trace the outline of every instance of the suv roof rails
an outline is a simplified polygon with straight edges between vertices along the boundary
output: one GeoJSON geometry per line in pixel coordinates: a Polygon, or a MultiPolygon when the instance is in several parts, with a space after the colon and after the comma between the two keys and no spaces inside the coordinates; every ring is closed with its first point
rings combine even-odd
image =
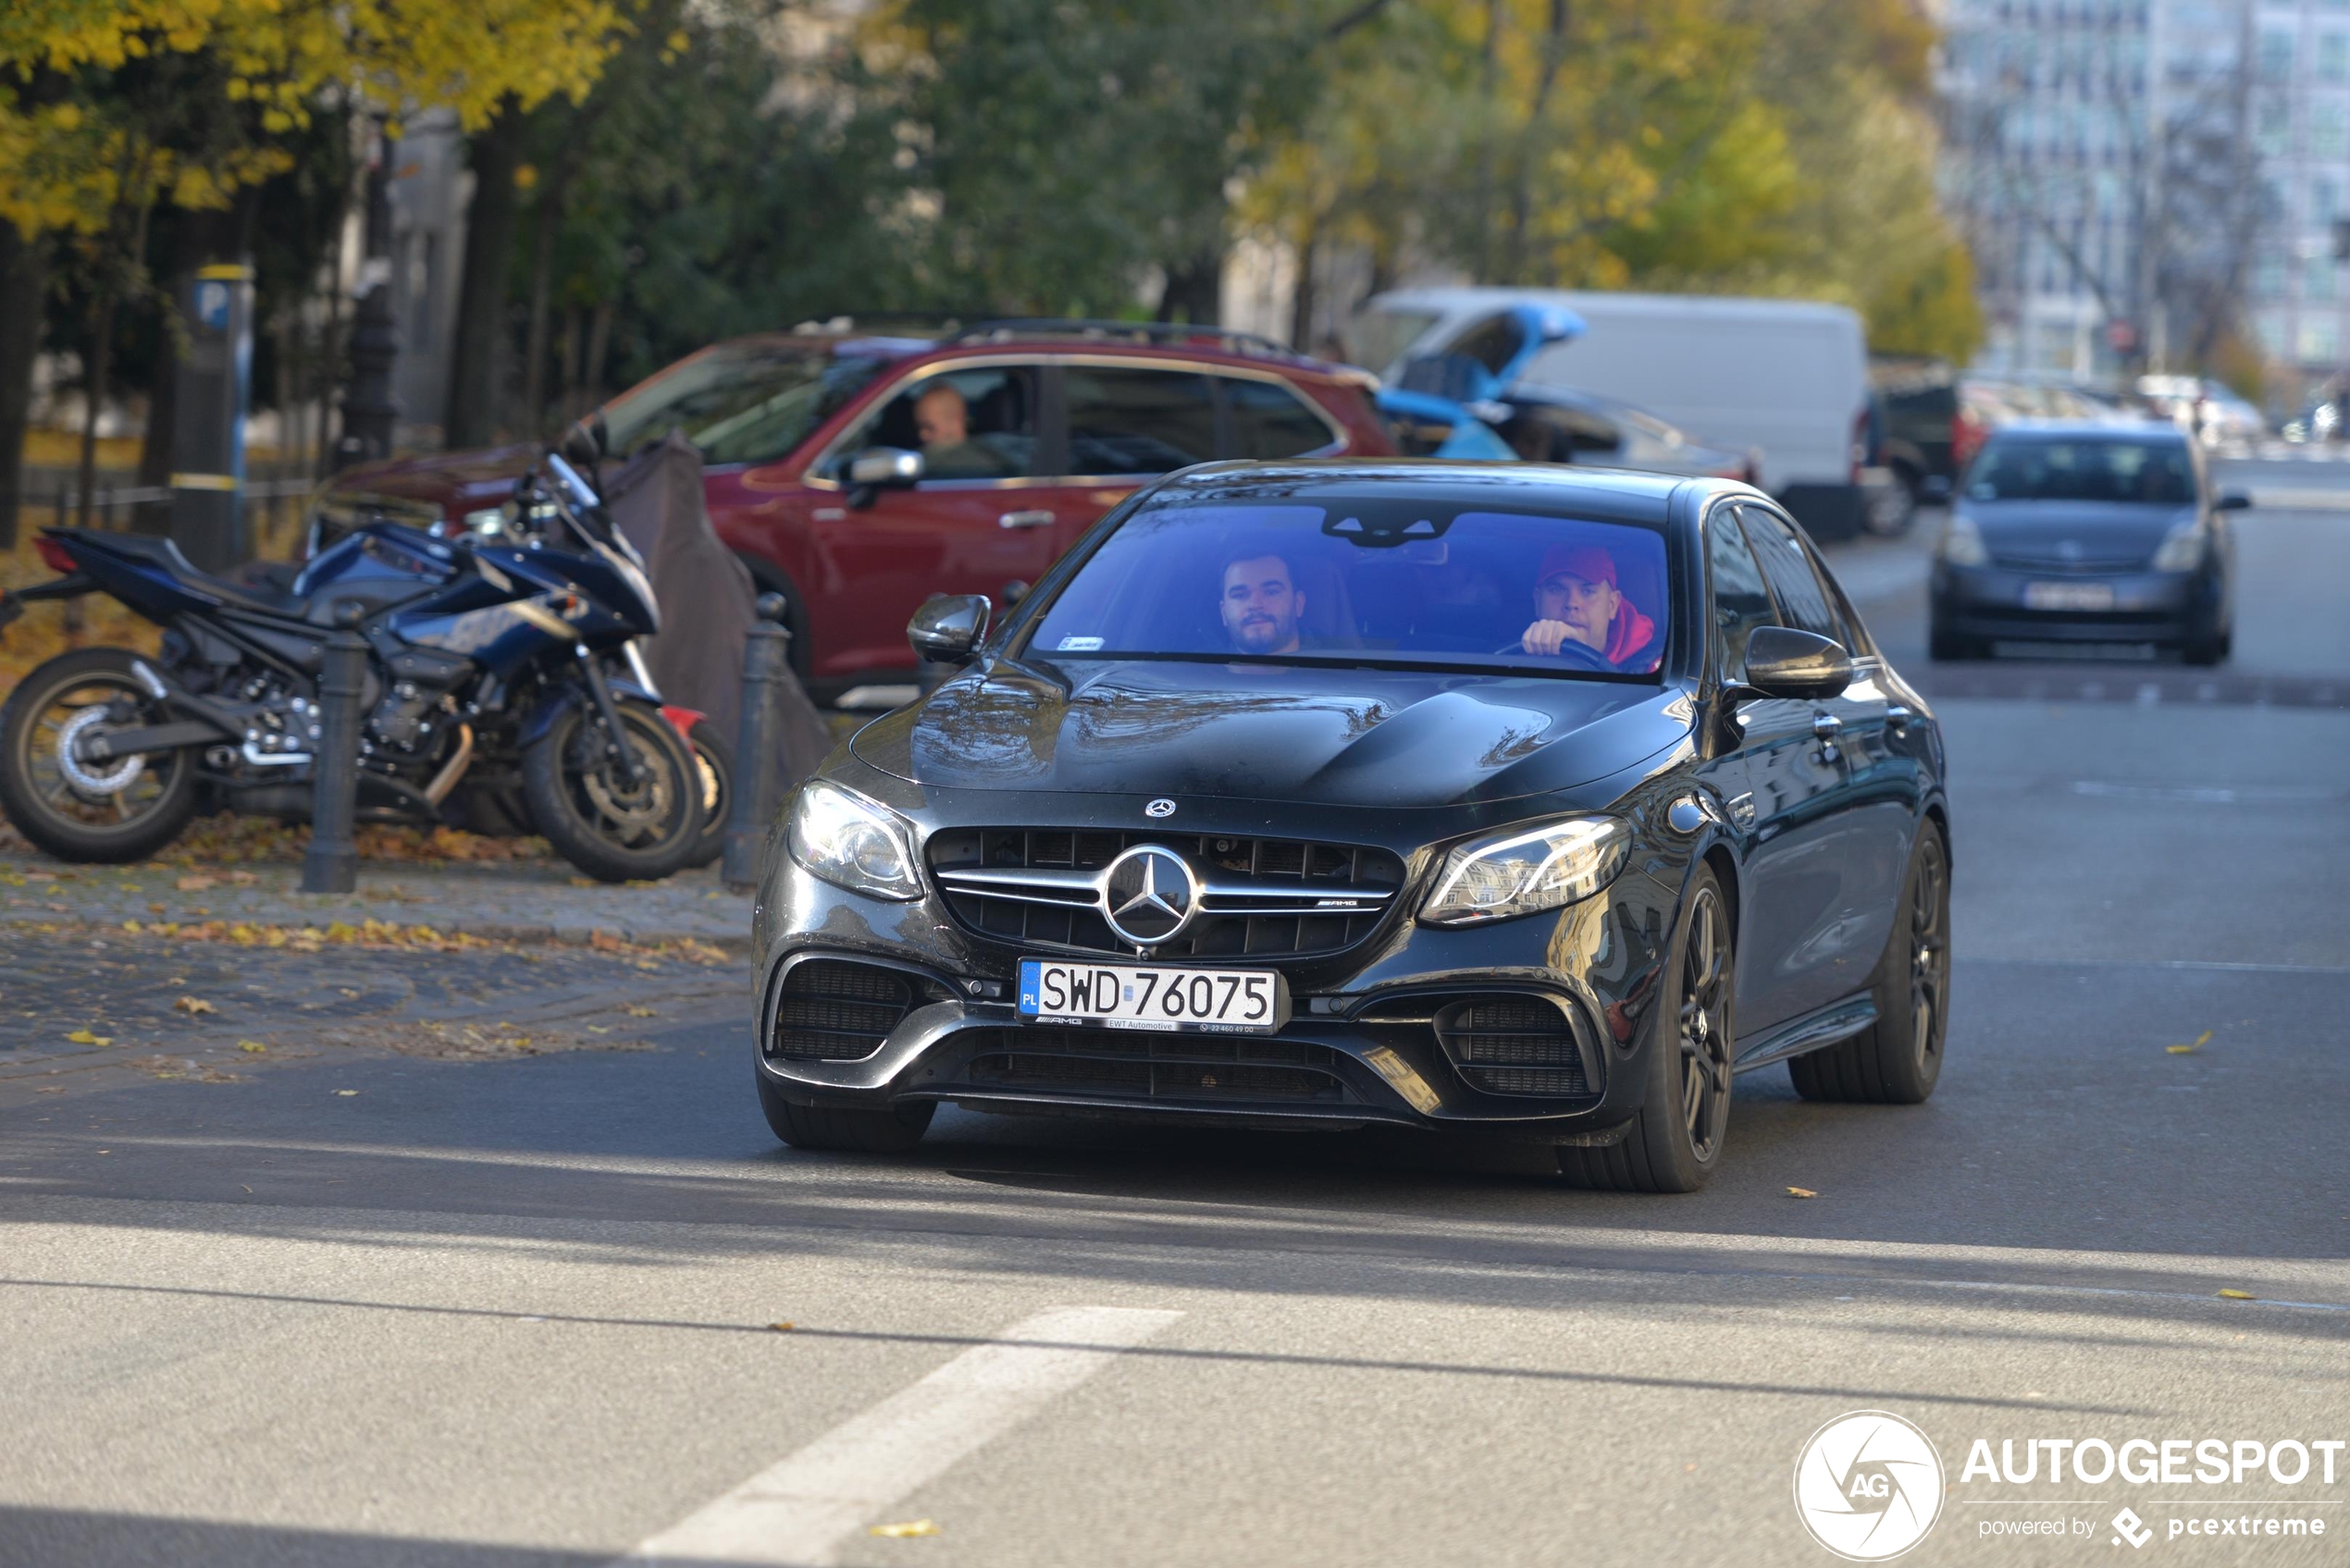
{"type": "Polygon", "coordinates": [[[998,341],[1017,338],[1045,336],[1133,341],[1147,344],[1209,343],[1229,352],[1301,364],[1320,364],[1318,360],[1259,334],[1202,324],[1042,317],[1003,317],[974,322],[951,340],[959,343],[998,341]]]}

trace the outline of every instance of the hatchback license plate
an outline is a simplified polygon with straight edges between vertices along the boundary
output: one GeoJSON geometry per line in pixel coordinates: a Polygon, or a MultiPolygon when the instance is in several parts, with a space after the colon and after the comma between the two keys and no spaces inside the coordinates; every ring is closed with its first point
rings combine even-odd
{"type": "Polygon", "coordinates": [[[1169,1032],[1272,1034],[1289,1023],[1290,1002],[1284,977],[1277,971],[1107,964],[1029,957],[1020,961],[1018,1013],[1024,1021],[1169,1032]]]}
{"type": "Polygon", "coordinates": [[[2111,611],[2115,603],[2115,591],[2110,584],[2056,581],[2035,581],[2025,584],[2022,599],[2026,607],[2034,610],[2096,611],[2111,611]]]}

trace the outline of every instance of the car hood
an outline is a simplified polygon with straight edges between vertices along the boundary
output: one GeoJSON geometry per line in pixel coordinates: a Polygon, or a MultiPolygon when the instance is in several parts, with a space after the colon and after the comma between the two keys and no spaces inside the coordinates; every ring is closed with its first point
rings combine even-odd
{"type": "Polygon", "coordinates": [[[1989,552],[1999,561],[2139,567],[2149,560],[2172,525],[2195,515],[2195,506],[2177,503],[2122,503],[2055,500],[1966,501],[1962,509],[1974,522],[1989,552]]]}
{"type": "Polygon", "coordinates": [[[511,496],[515,480],[530,470],[543,449],[530,444],[513,444],[495,448],[390,459],[354,466],[336,475],[329,489],[336,493],[423,500],[456,515],[476,508],[499,504],[511,496]]]}
{"type": "Polygon", "coordinates": [[[1632,766],[1689,736],[1690,703],[1676,688],[1541,676],[1486,676],[1367,669],[1129,661],[1082,666],[1059,679],[1033,667],[1006,663],[957,677],[922,703],[869,725],[853,739],[852,753],[871,767],[928,787],[1223,797],[1394,808],[1436,807],[1510,798],[1572,788],[1632,766]]]}

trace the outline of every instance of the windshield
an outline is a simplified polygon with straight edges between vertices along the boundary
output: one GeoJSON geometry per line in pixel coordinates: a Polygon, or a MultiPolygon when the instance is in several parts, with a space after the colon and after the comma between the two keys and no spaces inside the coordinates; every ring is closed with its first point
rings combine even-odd
{"type": "Polygon", "coordinates": [[[869,383],[889,361],[882,356],[835,356],[826,345],[748,341],[719,345],[679,363],[605,407],[612,452],[625,457],[679,429],[711,464],[774,462],[789,454],[809,434],[869,383]]]}
{"type": "Polygon", "coordinates": [[[1045,659],[1197,659],[1486,667],[1593,678],[1654,678],[1667,638],[1664,537],[1649,527],[1540,514],[1459,509],[1398,495],[1318,504],[1162,504],[1133,514],[1077,571],[1030,635],[1027,650],[1045,659]]]}
{"type": "Polygon", "coordinates": [[[2187,450],[2182,442],[2008,437],[1996,438],[1978,459],[1969,476],[1967,494],[1976,500],[2073,500],[2134,503],[2192,504],[2195,499],[2195,476],[2187,450]]]}
{"type": "Polygon", "coordinates": [[[1381,373],[1440,317],[1436,312],[1406,310],[1368,310],[1356,316],[1346,328],[1343,344],[1352,363],[1381,373]]]}

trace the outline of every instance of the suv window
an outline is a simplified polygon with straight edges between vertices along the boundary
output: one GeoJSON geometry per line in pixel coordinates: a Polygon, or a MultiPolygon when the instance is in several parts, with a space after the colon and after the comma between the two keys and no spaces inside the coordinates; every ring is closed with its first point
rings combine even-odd
{"type": "Polygon", "coordinates": [[[1037,444],[1036,370],[1029,365],[980,365],[916,375],[882,404],[837,451],[827,466],[827,476],[839,479],[855,452],[878,445],[923,452],[927,480],[983,480],[1025,476],[1033,474],[1037,444]]]}
{"type": "Polygon", "coordinates": [[[1831,638],[1849,648],[1848,636],[1790,524],[1767,509],[1750,504],[1738,507],[1754,550],[1787,624],[1831,638]]]}
{"type": "Polygon", "coordinates": [[[1755,628],[1777,623],[1776,612],[1758,563],[1739,526],[1732,506],[1717,506],[1708,518],[1706,533],[1712,609],[1723,649],[1718,675],[1725,681],[1741,681],[1745,677],[1747,641],[1755,628]]]}
{"type": "Polygon", "coordinates": [[[1271,460],[1293,457],[1331,446],[1336,439],[1329,424],[1305,404],[1298,394],[1281,384],[1227,377],[1221,383],[1226,396],[1231,437],[1229,456],[1246,459],[1271,460]]]}
{"type": "Polygon", "coordinates": [[[1070,475],[1101,476],[1155,475],[1214,459],[1218,454],[1214,391],[1208,377],[1189,371],[1070,365],[1065,372],[1070,475]]]}

